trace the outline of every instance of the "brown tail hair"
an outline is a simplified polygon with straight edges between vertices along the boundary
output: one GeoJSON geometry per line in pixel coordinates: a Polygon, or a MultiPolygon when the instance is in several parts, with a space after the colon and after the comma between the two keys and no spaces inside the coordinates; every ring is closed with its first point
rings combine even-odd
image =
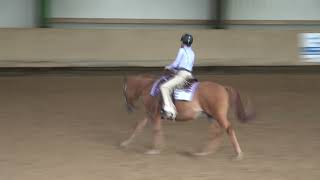
{"type": "Polygon", "coordinates": [[[237,117],[239,121],[244,123],[249,121],[255,119],[256,115],[256,112],[252,108],[250,112],[246,112],[246,111],[243,105],[240,94],[238,91],[231,87],[225,87],[229,95],[232,105],[235,105],[236,113],[237,117]]]}

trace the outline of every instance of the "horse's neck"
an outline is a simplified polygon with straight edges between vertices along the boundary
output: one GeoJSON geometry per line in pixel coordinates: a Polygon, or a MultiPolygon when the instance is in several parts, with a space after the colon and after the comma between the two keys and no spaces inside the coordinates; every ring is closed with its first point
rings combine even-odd
{"type": "Polygon", "coordinates": [[[141,76],[136,76],[135,80],[136,82],[136,88],[137,86],[136,91],[137,91],[136,93],[140,95],[138,96],[142,95],[142,94],[144,91],[149,89],[149,86],[150,88],[152,84],[155,80],[155,77],[153,76],[143,76],[139,75],[141,76]]]}

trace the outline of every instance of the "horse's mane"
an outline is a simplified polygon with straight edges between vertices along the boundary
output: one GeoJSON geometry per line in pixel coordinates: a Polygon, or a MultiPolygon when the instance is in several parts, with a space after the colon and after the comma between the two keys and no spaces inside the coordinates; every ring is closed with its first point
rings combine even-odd
{"type": "Polygon", "coordinates": [[[141,78],[151,80],[156,80],[158,77],[154,75],[150,74],[142,74],[137,76],[139,77],[140,76],[141,78]]]}
{"type": "Polygon", "coordinates": [[[125,82],[130,81],[136,82],[138,86],[141,86],[138,88],[142,88],[142,89],[151,85],[152,85],[152,84],[158,77],[154,75],[148,74],[140,74],[138,75],[132,75],[125,77],[125,82]]]}
{"type": "Polygon", "coordinates": [[[133,75],[125,76],[125,79],[129,79],[131,78],[139,80],[138,79],[142,80],[140,79],[149,80],[156,80],[158,77],[154,75],[150,74],[140,74],[136,75],[133,75]]]}

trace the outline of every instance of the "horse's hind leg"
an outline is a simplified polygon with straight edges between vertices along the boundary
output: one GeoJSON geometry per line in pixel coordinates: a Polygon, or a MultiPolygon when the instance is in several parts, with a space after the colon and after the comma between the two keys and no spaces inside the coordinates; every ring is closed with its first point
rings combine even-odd
{"type": "Polygon", "coordinates": [[[148,118],[147,117],[142,120],[138,122],[137,123],[131,135],[127,140],[123,141],[120,145],[122,147],[126,147],[133,141],[137,134],[141,132],[147,123],[148,122],[148,118]]]}
{"type": "Polygon", "coordinates": [[[217,119],[219,123],[226,131],[229,137],[235,151],[237,155],[236,159],[241,159],[243,155],[243,153],[242,152],[236,136],[235,131],[230,122],[227,118],[227,114],[225,113],[221,114],[220,113],[217,117],[217,119]]]}
{"type": "Polygon", "coordinates": [[[214,153],[221,141],[223,131],[221,131],[221,129],[219,125],[216,121],[214,121],[210,123],[209,130],[209,141],[205,146],[202,151],[198,152],[199,153],[194,153],[194,155],[199,156],[204,156],[209,154],[214,153]]]}

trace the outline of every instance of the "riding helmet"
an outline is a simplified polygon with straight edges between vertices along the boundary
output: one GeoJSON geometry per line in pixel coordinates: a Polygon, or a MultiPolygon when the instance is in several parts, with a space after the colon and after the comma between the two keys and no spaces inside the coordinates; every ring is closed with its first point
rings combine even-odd
{"type": "Polygon", "coordinates": [[[193,36],[191,34],[185,33],[187,34],[183,34],[181,38],[181,42],[189,47],[189,45],[190,47],[193,42],[193,36]]]}

